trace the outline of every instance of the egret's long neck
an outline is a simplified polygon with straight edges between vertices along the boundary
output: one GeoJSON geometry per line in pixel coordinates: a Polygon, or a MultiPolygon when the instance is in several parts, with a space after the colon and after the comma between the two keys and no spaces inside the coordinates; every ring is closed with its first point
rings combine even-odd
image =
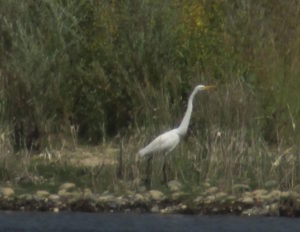
{"type": "Polygon", "coordinates": [[[185,114],[181,122],[181,123],[177,129],[180,136],[184,136],[187,132],[187,131],[189,124],[193,108],[193,101],[194,97],[198,91],[199,90],[195,89],[194,90],[190,96],[188,102],[188,106],[185,114]]]}

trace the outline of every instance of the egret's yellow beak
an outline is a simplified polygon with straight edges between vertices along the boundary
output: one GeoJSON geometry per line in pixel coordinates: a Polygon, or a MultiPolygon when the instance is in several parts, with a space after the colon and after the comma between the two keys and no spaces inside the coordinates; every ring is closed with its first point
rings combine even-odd
{"type": "Polygon", "coordinates": [[[216,88],[216,86],[214,85],[208,85],[204,87],[204,90],[208,90],[216,88]]]}

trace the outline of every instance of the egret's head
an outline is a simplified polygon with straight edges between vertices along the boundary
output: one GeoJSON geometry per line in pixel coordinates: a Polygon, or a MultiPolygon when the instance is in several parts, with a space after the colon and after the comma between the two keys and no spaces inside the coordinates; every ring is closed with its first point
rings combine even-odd
{"type": "Polygon", "coordinates": [[[217,87],[214,85],[197,85],[196,88],[197,91],[207,90],[212,89],[217,87]]]}

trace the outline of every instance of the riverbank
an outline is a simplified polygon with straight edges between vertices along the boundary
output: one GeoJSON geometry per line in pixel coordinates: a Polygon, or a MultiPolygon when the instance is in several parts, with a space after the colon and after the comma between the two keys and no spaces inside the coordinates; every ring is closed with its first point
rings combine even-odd
{"type": "MultiPolygon", "coordinates": [[[[125,212],[171,214],[192,214],[211,215],[222,214],[252,216],[260,215],[265,216],[287,216],[296,217],[300,216],[300,185],[296,182],[292,185],[287,186],[284,182],[277,180],[276,175],[269,175],[264,172],[260,173],[266,180],[259,180],[249,172],[244,178],[230,174],[231,179],[224,175],[216,175],[216,166],[227,162],[217,159],[210,159],[209,165],[197,166],[191,158],[193,154],[180,152],[170,157],[170,169],[168,175],[170,181],[165,185],[161,183],[161,160],[157,156],[153,161],[152,179],[151,188],[147,189],[144,182],[146,163],[142,160],[137,162],[129,145],[125,147],[130,150],[118,149],[110,144],[106,146],[78,146],[73,148],[47,151],[38,155],[26,154],[12,154],[2,157],[0,192],[0,210],[37,211],[59,212],[64,211],[97,212],[125,212]]],[[[272,168],[272,172],[281,166],[276,164],[272,168]]]]}
{"type": "Polygon", "coordinates": [[[211,187],[204,192],[196,196],[192,196],[180,190],[180,183],[177,181],[172,181],[168,183],[169,193],[164,193],[158,190],[149,190],[143,189],[139,192],[128,191],[122,195],[117,195],[106,192],[101,194],[97,193],[93,193],[90,189],[86,188],[82,190],[78,189],[74,183],[65,183],[61,185],[58,192],[54,194],[44,190],[39,190],[32,194],[15,194],[13,189],[9,187],[2,187],[0,194],[0,210],[37,211],[50,211],[54,212],[67,211],[98,212],[131,212],[142,213],[149,212],[153,213],[170,214],[178,213],[183,214],[195,214],[208,215],[225,214],[249,216],[287,216],[296,217],[300,216],[300,194],[295,191],[290,191],[286,192],[277,190],[271,190],[269,191],[262,189],[251,191],[245,191],[240,194],[234,195],[219,191],[217,187],[211,187]]]}

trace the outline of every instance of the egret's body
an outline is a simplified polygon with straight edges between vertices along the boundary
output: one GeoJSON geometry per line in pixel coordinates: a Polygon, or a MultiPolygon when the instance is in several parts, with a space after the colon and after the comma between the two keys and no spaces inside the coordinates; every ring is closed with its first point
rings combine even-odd
{"type": "Polygon", "coordinates": [[[170,152],[178,145],[180,141],[180,137],[177,131],[177,129],[173,129],[173,130],[168,131],[160,135],[156,138],[147,146],[139,151],[140,156],[143,156],[151,153],[160,152],[165,152],[165,154],[166,154],[170,152]]]}
{"type": "MultiPolygon", "coordinates": [[[[215,86],[211,86],[197,85],[194,89],[189,98],[188,102],[188,106],[184,116],[178,128],[173,129],[166,132],[162,134],[157,137],[149,144],[144,148],[140,150],[139,149],[139,153],[140,157],[147,156],[145,155],[161,152],[159,153],[163,153],[166,155],[172,151],[179,143],[181,139],[187,132],[192,112],[193,108],[193,100],[197,92],[204,90],[206,90],[214,87],[215,86]]],[[[163,166],[164,178],[164,182],[166,182],[165,161],[163,166]]],[[[148,163],[151,161],[152,157],[151,155],[148,161],[150,161],[148,163]]]]}

